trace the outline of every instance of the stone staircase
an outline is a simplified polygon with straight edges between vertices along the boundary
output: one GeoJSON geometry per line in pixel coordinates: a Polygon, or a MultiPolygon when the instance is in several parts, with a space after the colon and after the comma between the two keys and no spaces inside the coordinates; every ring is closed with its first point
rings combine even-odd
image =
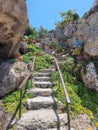
{"type": "Polygon", "coordinates": [[[53,86],[56,84],[51,81],[51,75],[53,71],[55,71],[54,67],[49,69],[46,69],[39,73],[32,79],[33,87],[33,88],[27,90],[27,93],[32,93],[36,96],[35,97],[28,99],[26,104],[27,112],[23,114],[20,120],[18,121],[17,126],[17,130],[68,130],[67,127],[67,122],[68,122],[67,118],[67,114],[65,113],[61,113],[60,109],[62,109],[62,103],[57,101],[53,94],[54,93],[53,86]]]}

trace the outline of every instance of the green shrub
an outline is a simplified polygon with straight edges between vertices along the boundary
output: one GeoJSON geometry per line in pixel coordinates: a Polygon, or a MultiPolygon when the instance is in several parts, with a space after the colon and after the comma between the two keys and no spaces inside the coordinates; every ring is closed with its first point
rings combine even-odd
{"type": "MultiPolygon", "coordinates": [[[[98,105],[98,93],[85,87],[84,83],[80,80],[80,81],[78,80],[81,73],[80,73],[82,66],[82,64],[80,63],[75,64],[77,63],[75,63],[73,58],[69,57],[68,56],[67,60],[66,60],[64,65],[62,65],[62,68],[61,68],[65,84],[67,87],[68,93],[71,101],[70,108],[72,116],[78,114],[82,113],[83,114],[88,114],[93,121],[94,122],[98,121],[97,120],[95,114],[96,116],[98,105]]],[[[56,82],[56,85],[54,89],[56,89],[55,94],[55,95],[59,101],[60,100],[63,103],[65,108],[66,108],[66,101],[64,91],[62,86],[61,84],[59,88],[58,74],[59,73],[55,72],[52,79],[56,82]]]]}
{"type": "Polygon", "coordinates": [[[51,41],[50,46],[52,48],[57,48],[57,42],[55,41],[51,41]]]}
{"type": "MultiPolygon", "coordinates": [[[[40,50],[42,49],[39,49],[33,45],[30,45],[29,48],[30,48],[30,52],[27,52],[29,53],[23,55],[23,61],[26,63],[32,62],[34,57],[35,53],[39,53],[42,55],[37,57],[36,58],[36,65],[35,70],[38,71],[42,69],[47,68],[51,65],[51,61],[50,63],[51,57],[49,55],[45,54],[42,54],[44,53],[40,50]]],[[[6,108],[6,111],[9,112],[14,112],[17,107],[19,103],[19,101],[20,95],[18,90],[16,91],[15,91],[7,95],[3,98],[2,99],[3,103],[6,108]]],[[[25,105],[27,98],[30,98],[36,96],[32,94],[29,94],[25,93],[26,89],[31,88],[32,84],[31,86],[31,82],[29,79],[23,88],[23,102],[22,100],[23,105],[22,107],[23,111],[27,110],[25,109],[25,105]]],[[[16,68],[16,71],[19,71],[19,68],[16,68]]]]}

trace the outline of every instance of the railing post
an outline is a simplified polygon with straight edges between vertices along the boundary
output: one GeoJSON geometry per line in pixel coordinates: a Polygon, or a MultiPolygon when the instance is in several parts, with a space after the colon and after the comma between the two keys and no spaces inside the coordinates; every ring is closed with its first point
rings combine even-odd
{"type": "Polygon", "coordinates": [[[68,130],[72,129],[71,128],[70,123],[70,116],[69,107],[70,101],[69,97],[66,86],[65,85],[64,80],[61,73],[60,68],[57,61],[55,57],[54,58],[57,71],[58,70],[61,81],[65,94],[66,98],[66,108],[67,112],[68,124],[68,130]]]}
{"type": "Polygon", "coordinates": [[[60,87],[60,77],[58,72],[58,79],[59,89],[60,87]]]}
{"type": "Polygon", "coordinates": [[[70,116],[69,109],[69,105],[66,100],[66,108],[67,112],[68,124],[68,130],[70,130],[70,116]]]}
{"type": "Polygon", "coordinates": [[[30,83],[31,87],[33,87],[32,80],[33,73],[32,75],[31,73],[30,79],[30,83]]]}
{"type": "Polygon", "coordinates": [[[19,118],[21,118],[21,114],[22,104],[22,89],[20,89],[20,97],[19,110],[19,118]]]}

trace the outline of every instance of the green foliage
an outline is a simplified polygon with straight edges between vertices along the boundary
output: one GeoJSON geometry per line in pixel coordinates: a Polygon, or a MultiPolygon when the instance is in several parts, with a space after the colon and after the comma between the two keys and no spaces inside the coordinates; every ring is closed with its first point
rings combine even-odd
{"type": "Polygon", "coordinates": [[[61,12],[59,13],[62,18],[62,21],[57,23],[56,24],[57,27],[64,27],[67,23],[71,23],[79,18],[79,15],[77,13],[76,14],[74,10],[69,10],[66,12],[61,12]]]}
{"type": "Polygon", "coordinates": [[[78,80],[82,81],[81,80],[81,72],[80,74],[81,71],[82,65],[83,67],[82,63],[76,63],[74,59],[75,58],[70,57],[69,56],[62,67],[62,72],[64,72],[63,75],[65,75],[65,80],[68,82],[73,83],[77,81],[78,80]]]}
{"type": "Polygon", "coordinates": [[[35,40],[39,39],[39,37],[37,29],[34,27],[34,28],[30,26],[29,27],[30,33],[28,37],[29,38],[33,38],[31,39],[35,40]]]}
{"type": "Polygon", "coordinates": [[[38,48],[33,45],[29,45],[29,52],[23,55],[23,61],[26,63],[32,62],[34,56],[37,52],[42,53],[41,49],[38,48]]]}
{"type": "Polygon", "coordinates": [[[40,39],[46,37],[48,32],[48,30],[41,26],[40,27],[39,29],[34,28],[30,26],[29,26],[28,30],[26,32],[24,37],[26,41],[27,39],[28,43],[32,43],[35,39],[35,41],[40,41],[40,39]]]}
{"type": "Polygon", "coordinates": [[[53,47],[57,48],[57,42],[55,41],[51,41],[50,45],[51,49],[53,47]]]}
{"type": "Polygon", "coordinates": [[[17,91],[14,92],[8,95],[1,100],[3,101],[5,108],[6,106],[6,111],[9,112],[14,112],[16,107],[17,107],[17,106],[19,102],[19,92],[17,91]]]}
{"type": "MultiPolygon", "coordinates": [[[[98,116],[97,118],[96,113],[98,113],[98,110],[95,108],[98,108],[98,93],[87,88],[86,88],[84,84],[78,80],[80,73],[81,67],[82,69],[82,64],[80,63],[75,64],[77,63],[75,63],[73,58],[69,57],[68,57],[66,61],[65,60],[65,64],[62,67],[62,72],[65,84],[67,88],[68,93],[71,101],[70,108],[72,116],[74,116],[74,115],[82,113],[83,114],[88,114],[94,123],[98,122],[98,116]],[[78,76],[75,76],[76,75],[78,76]]],[[[58,79],[58,72],[55,72],[52,77],[53,81],[57,82],[56,83],[56,85],[54,89],[56,89],[55,94],[55,95],[59,101],[60,100],[63,104],[65,108],[66,106],[66,101],[64,91],[62,86],[58,79]],[[60,83],[60,87],[59,85],[60,83]]]]}
{"type": "Polygon", "coordinates": [[[34,54],[35,56],[37,52],[38,54],[39,52],[40,56],[37,56],[36,59],[36,65],[35,70],[38,71],[41,69],[48,68],[51,64],[50,60],[51,62],[51,56],[47,55],[48,54],[43,54],[42,50],[38,48],[33,45],[29,45],[30,52],[26,53],[28,54],[23,55],[23,61],[26,63],[32,62],[33,60],[34,54]]]}
{"type": "MultiPolygon", "coordinates": [[[[19,90],[17,90],[9,94],[3,98],[2,99],[4,105],[6,109],[6,112],[13,112],[11,113],[15,112],[16,109],[19,103],[20,95],[20,94],[19,90]]],[[[22,103],[25,104],[28,97],[29,99],[31,96],[31,95],[25,93],[25,89],[32,87],[31,86],[30,82],[29,80],[23,88],[23,98],[22,103]]],[[[33,98],[35,96],[33,95],[32,95],[33,98]]],[[[25,110],[25,107],[22,108],[25,110]]]]}
{"type": "Polygon", "coordinates": [[[36,58],[36,69],[35,67],[36,71],[42,70],[40,69],[48,68],[51,64],[50,60],[51,62],[51,57],[49,55],[45,54],[41,56],[36,58]]]}
{"type": "MultiPolygon", "coordinates": [[[[23,55],[23,61],[26,63],[32,62],[35,54],[38,53],[42,54],[41,55],[41,56],[36,57],[36,65],[35,70],[39,71],[40,70],[46,68],[48,68],[51,64],[50,59],[51,61],[51,57],[49,55],[45,54],[42,53],[44,52],[40,51],[42,50],[38,48],[33,45],[29,45],[30,52],[26,53],[28,54],[23,55]]],[[[3,103],[6,108],[6,111],[9,112],[14,112],[17,107],[19,103],[19,101],[20,95],[18,90],[9,94],[3,98],[2,99],[3,103]]],[[[25,106],[25,105],[27,98],[30,98],[36,96],[33,94],[29,94],[25,93],[26,89],[30,88],[32,86],[31,83],[33,83],[29,80],[23,88],[24,88],[23,91],[23,99],[22,104],[23,102],[22,111],[22,112],[26,111],[25,106]]],[[[16,71],[19,71],[19,68],[16,68],[16,71]]]]}
{"type": "Polygon", "coordinates": [[[39,37],[40,38],[46,37],[46,36],[48,32],[48,30],[41,26],[40,27],[38,31],[39,37]]]}

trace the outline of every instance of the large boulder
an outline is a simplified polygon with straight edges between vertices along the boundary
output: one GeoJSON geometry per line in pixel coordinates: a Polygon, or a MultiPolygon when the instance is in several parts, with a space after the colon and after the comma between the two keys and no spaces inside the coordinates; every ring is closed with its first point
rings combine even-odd
{"type": "Polygon", "coordinates": [[[88,32],[87,38],[86,39],[86,43],[84,47],[84,52],[88,54],[89,56],[93,57],[97,56],[95,57],[98,57],[98,26],[96,25],[92,25],[94,26],[90,26],[88,32]]]}
{"type": "Polygon", "coordinates": [[[85,73],[82,69],[82,78],[86,86],[91,89],[96,90],[98,93],[98,75],[94,64],[92,62],[87,65],[86,66],[85,71],[86,71],[85,73]]]}
{"type": "Polygon", "coordinates": [[[14,91],[15,89],[19,87],[19,85],[27,74],[29,73],[29,69],[28,71],[26,64],[22,62],[10,63],[12,62],[3,62],[0,66],[0,97],[2,97],[9,93],[10,92],[14,91]]]}
{"type": "Polygon", "coordinates": [[[74,28],[73,24],[70,24],[64,28],[64,36],[68,38],[71,38],[73,34],[74,30],[75,32],[75,26],[74,28]]]}
{"type": "Polygon", "coordinates": [[[0,58],[4,58],[14,56],[18,53],[19,47],[19,42],[21,38],[28,26],[28,22],[27,11],[25,0],[0,0],[0,58]]]}

